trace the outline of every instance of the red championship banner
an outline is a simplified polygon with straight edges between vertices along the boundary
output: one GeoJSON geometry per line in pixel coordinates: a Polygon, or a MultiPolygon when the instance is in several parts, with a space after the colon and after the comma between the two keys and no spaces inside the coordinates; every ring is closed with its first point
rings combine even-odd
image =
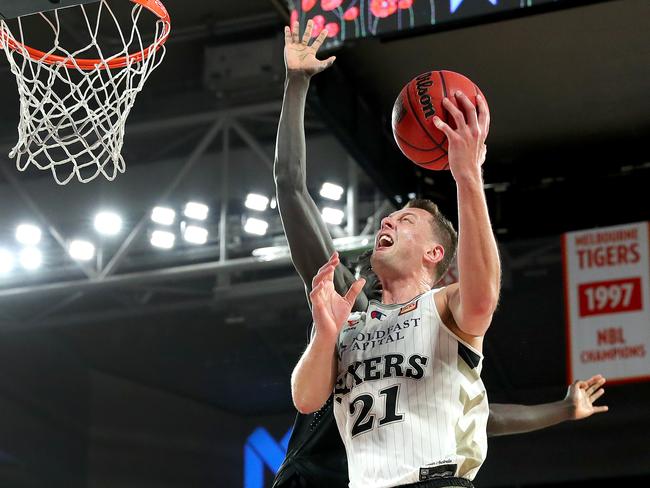
{"type": "Polygon", "coordinates": [[[563,254],[567,339],[568,378],[570,383],[578,378],[587,378],[599,372],[608,378],[608,383],[650,380],[650,225],[646,222],[563,234],[563,254]]]}

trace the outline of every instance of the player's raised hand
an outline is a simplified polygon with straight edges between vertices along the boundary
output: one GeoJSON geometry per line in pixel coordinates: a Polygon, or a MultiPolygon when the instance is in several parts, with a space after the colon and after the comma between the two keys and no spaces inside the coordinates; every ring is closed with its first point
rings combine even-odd
{"type": "Polygon", "coordinates": [[[309,45],[314,24],[312,20],[308,20],[302,39],[299,38],[299,21],[294,22],[291,27],[285,26],[285,47],[284,54],[287,73],[300,73],[308,76],[312,76],[330,67],[335,61],[334,55],[325,60],[320,60],[316,58],[317,52],[323,43],[327,36],[327,32],[324,28],[313,42],[309,45]]]}
{"type": "Polygon", "coordinates": [[[336,340],[339,332],[346,322],[354,304],[365,283],[365,279],[361,278],[352,284],[345,296],[339,295],[336,291],[333,283],[334,271],[339,262],[338,252],[334,252],[330,259],[319,271],[312,281],[312,290],[310,294],[310,298],[312,305],[312,313],[317,334],[321,334],[328,339],[336,340]]]}
{"type": "Polygon", "coordinates": [[[477,95],[477,108],[466,95],[458,90],[454,95],[458,107],[447,98],[443,99],[443,105],[454,121],[455,129],[436,116],[433,121],[437,128],[446,134],[448,141],[448,159],[451,172],[456,180],[467,177],[480,177],[482,165],[485,159],[485,141],[488,135],[490,120],[489,112],[486,101],[481,95],[477,95]]]}
{"type": "Polygon", "coordinates": [[[570,403],[572,410],[572,419],[577,420],[589,417],[595,413],[608,412],[608,406],[594,406],[594,402],[604,394],[604,389],[601,387],[605,384],[606,380],[602,375],[596,375],[586,380],[580,380],[575,382],[569,386],[565,401],[570,403]]]}

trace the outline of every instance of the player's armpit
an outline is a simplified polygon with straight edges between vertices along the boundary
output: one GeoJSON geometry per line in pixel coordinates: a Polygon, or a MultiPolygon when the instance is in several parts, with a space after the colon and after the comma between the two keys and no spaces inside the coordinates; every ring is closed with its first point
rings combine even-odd
{"type": "Polygon", "coordinates": [[[455,328],[468,337],[473,338],[482,337],[490,326],[493,314],[491,312],[482,314],[476,313],[469,313],[464,309],[460,294],[461,292],[459,283],[453,283],[440,292],[444,301],[444,309],[441,317],[446,325],[451,328],[455,328]],[[448,317],[442,317],[445,313],[448,317]]]}
{"type": "Polygon", "coordinates": [[[482,351],[483,339],[483,335],[475,335],[467,332],[459,326],[460,316],[460,310],[459,287],[457,282],[446,287],[437,293],[433,295],[434,304],[443,323],[452,333],[479,351],[482,351]]]}

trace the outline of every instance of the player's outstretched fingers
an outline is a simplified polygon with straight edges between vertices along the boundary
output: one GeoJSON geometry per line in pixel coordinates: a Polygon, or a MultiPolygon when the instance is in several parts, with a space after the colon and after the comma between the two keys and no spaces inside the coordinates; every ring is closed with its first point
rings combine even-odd
{"type": "Polygon", "coordinates": [[[486,139],[489,132],[490,124],[490,116],[488,107],[486,102],[484,98],[481,94],[477,94],[476,98],[477,102],[478,121],[484,140],[486,139]]]}
{"type": "Polygon", "coordinates": [[[596,406],[594,407],[593,408],[593,412],[596,413],[603,413],[608,411],[608,406],[596,406]]]}
{"type": "Polygon", "coordinates": [[[599,398],[605,393],[605,391],[602,387],[601,389],[597,390],[594,394],[590,396],[591,401],[594,402],[599,398]]]}
{"type": "Polygon", "coordinates": [[[317,37],[312,44],[312,46],[316,52],[318,51],[324,42],[328,34],[328,31],[324,28],[317,37]]]}
{"type": "Polygon", "coordinates": [[[287,26],[286,25],[284,30],[285,38],[285,46],[288,45],[292,43],[292,36],[291,27],[287,26]]]}
{"type": "Polygon", "coordinates": [[[595,383],[604,378],[601,374],[596,374],[598,375],[595,375],[586,380],[586,382],[590,385],[595,383]]]}
{"type": "Polygon", "coordinates": [[[594,377],[587,381],[588,386],[587,391],[588,394],[591,395],[597,390],[604,384],[606,380],[602,377],[594,377]]]}
{"type": "Polygon", "coordinates": [[[335,251],[327,262],[320,268],[315,276],[312,281],[312,289],[319,283],[327,279],[333,281],[334,270],[339,263],[339,257],[338,252],[335,251]]]}
{"type": "Polygon", "coordinates": [[[323,270],[330,265],[335,265],[335,266],[339,264],[339,259],[338,252],[335,251],[329,259],[324,265],[320,267],[317,273],[317,274],[321,272],[323,270]]]}
{"type": "Polygon", "coordinates": [[[457,101],[462,108],[464,112],[466,120],[472,134],[477,135],[480,133],[480,129],[478,121],[477,110],[476,108],[470,100],[464,93],[460,91],[456,91],[455,95],[457,101]]]}
{"type": "Polygon", "coordinates": [[[336,57],[334,56],[332,56],[327,59],[323,61],[324,69],[326,69],[332,66],[334,63],[336,59],[336,57]]]}
{"type": "Polygon", "coordinates": [[[325,270],[317,275],[314,279],[315,283],[318,284],[322,283],[324,284],[328,282],[333,282],[334,274],[335,270],[335,266],[329,265],[325,270]]]}
{"type": "Polygon", "coordinates": [[[296,44],[300,42],[299,37],[299,31],[300,27],[299,25],[299,21],[295,21],[292,25],[291,29],[292,37],[292,42],[296,44]]]}
{"type": "Polygon", "coordinates": [[[366,282],[365,278],[361,278],[355,281],[351,286],[345,296],[346,302],[352,307],[358,296],[362,290],[366,282]]]}
{"type": "Polygon", "coordinates": [[[307,23],[302,39],[302,43],[306,45],[307,44],[308,44],[311,37],[312,32],[314,24],[313,20],[310,19],[307,23]]]}
{"type": "Polygon", "coordinates": [[[443,100],[443,106],[449,113],[453,118],[455,122],[457,129],[461,129],[467,126],[464,116],[460,109],[457,108],[454,104],[449,98],[445,97],[443,100]]]}

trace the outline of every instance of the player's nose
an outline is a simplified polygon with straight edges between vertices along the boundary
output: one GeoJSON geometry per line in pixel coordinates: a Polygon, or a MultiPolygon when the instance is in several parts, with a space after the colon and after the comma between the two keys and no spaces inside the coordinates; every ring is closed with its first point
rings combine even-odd
{"type": "Polygon", "coordinates": [[[395,226],[395,223],[393,219],[390,216],[384,217],[381,222],[381,227],[382,229],[387,228],[393,230],[394,230],[395,226]]]}

